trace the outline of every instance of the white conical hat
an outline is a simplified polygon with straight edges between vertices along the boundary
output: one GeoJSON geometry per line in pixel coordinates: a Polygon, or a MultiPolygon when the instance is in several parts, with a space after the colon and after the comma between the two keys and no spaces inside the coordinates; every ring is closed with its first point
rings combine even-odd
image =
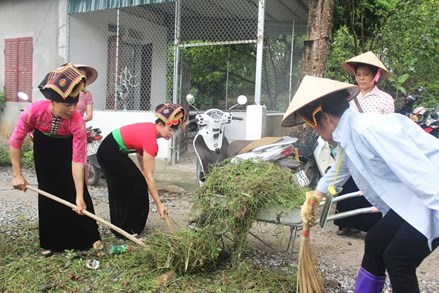
{"type": "Polygon", "coordinates": [[[348,90],[350,94],[349,98],[353,97],[358,91],[358,87],[354,85],[325,78],[316,77],[307,75],[303,79],[290,104],[282,120],[281,125],[283,127],[290,127],[301,123],[296,120],[295,113],[300,109],[312,102],[317,100],[320,98],[332,93],[343,90],[348,90]]]}
{"type": "Polygon", "coordinates": [[[391,75],[387,68],[384,65],[372,51],[367,52],[359,55],[345,61],[341,64],[342,69],[349,73],[353,75],[355,75],[355,71],[353,65],[355,65],[355,63],[361,63],[371,65],[381,69],[381,74],[380,78],[383,79],[388,79],[391,75]]]}
{"type": "Polygon", "coordinates": [[[75,67],[79,69],[84,69],[82,70],[86,71],[86,85],[88,86],[92,84],[97,78],[98,77],[98,73],[96,69],[90,66],[81,64],[74,64],[75,67]]]}

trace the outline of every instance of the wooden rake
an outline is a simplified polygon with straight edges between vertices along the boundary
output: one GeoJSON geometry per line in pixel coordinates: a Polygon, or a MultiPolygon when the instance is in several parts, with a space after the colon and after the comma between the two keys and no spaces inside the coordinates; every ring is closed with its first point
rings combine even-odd
{"type": "MultiPolygon", "coordinates": [[[[126,237],[128,239],[143,247],[147,247],[147,245],[143,242],[127,232],[111,223],[105,220],[86,210],[81,211],[84,215],[89,217],[105,225],[115,231],[126,237]]],[[[26,184],[26,188],[33,191],[38,193],[55,201],[73,209],[77,209],[77,206],[67,201],[49,193],[32,186],[26,184]]]]}

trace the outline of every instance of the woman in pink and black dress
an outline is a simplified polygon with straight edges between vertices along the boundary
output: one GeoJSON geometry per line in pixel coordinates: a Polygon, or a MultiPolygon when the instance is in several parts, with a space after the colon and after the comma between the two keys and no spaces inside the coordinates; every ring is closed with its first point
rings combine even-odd
{"type": "MultiPolygon", "coordinates": [[[[147,122],[127,125],[115,130],[104,139],[97,152],[97,158],[106,178],[108,189],[111,222],[129,233],[141,233],[144,229],[149,212],[149,192],[157,208],[159,214],[162,219],[167,212],[159,196],[153,176],[156,156],[158,152],[157,139],[163,138],[169,141],[180,126],[184,128],[186,116],[185,110],[180,105],[172,104],[161,104],[156,109],[155,113],[157,118],[155,123],[147,122]],[[136,153],[140,168],[131,160],[128,153],[136,153]]],[[[113,231],[116,236],[122,236],[113,231]]]]}
{"type": "MultiPolygon", "coordinates": [[[[350,101],[350,109],[356,112],[364,112],[386,114],[394,112],[394,100],[391,96],[377,87],[377,83],[379,79],[386,79],[390,77],[390,73],[387,69],[373,52],[370,51],[352,58],[342,63],[341,67],[346,71],[354,76],[360,91],[356,97],[350,101]]],[[[339,227],[337,235],[347,235],[361,231],[368,232],[382,217],[382,213],[376,213],[372,214],[366,214],[335,220],[333,223],[339,227]]],[[[371,206],[371,204],[363,197],[356,197],[337,202],[336,209],[338,213],[371,206]]],[[[351,176],[343,186],[343,189],[340,195],[358,191],[358,188],[351,176]]]]}
{"type": "Polygon", "coordinates": [[[47,99],[34,102],[23,111],[9,141],[13,175],[12,184],[14,188],[25,191],[27,182],[22,173],[20,162],[21,154],[21,147],[24,139],[29,132],[33,130],[34,136],[33,147],[35,168],[39,188],[77,205],[76,213],[69,208],[39,194],[38,203],[40,247],[42,247],[44,255],[71,249],[78,250],[87,250],[100,243],[100,237],[97,223],[93,220],[80,214],[85,210],[94,213],[93,205],[88,190],[84,181],[84,165],[86,158],[86,132],[84,120],[75,109],[79,93],[85,85],[85,76],[81,74],[79,70],[70,64],[66,64],[48,73],[39,86],[40,90],[47,99]]]}

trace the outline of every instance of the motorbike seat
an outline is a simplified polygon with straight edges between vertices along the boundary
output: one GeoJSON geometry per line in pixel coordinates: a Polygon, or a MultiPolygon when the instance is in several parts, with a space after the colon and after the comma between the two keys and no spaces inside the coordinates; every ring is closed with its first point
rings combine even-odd
{"type": "Polygon", "coordinates": [[[230,144],[227,150],[227,156],[230,157],[249,152],[258,147],[267,145],[278,142],[283,139],[281,138],[283,137],[263,137],[263,138],[256,140],[236,140],[230,143],[230,144]]]}

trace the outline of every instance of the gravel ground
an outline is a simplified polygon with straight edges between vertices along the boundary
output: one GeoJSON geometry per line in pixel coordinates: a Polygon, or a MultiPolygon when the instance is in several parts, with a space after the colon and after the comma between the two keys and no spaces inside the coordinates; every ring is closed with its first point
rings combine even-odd
{"type": "MultiPolygon", "coordinates": [[[[311,243],[318,266],[325,280],[325,287],[324,292],[353,292],[356,275],[361,262],[364,234],[361,233],[351,237],[335,235],[336,227],[330,222],[325,229],[313,228],[311,235],[311,243]]],[[[286,247],[286,239],[289,234],[289,228],[265,223],[255,223],[251,232],[272,247],[271,248],[249,234],[246,256],[250,258],[255,262],[266,268],[281,267],[295,270],[297,265],[297,253],[300,240],[296,239],[293,251],[283,252],[286,247]]],[[[10,184],[10,168],[2,167],[0,171],[0,233],[7,233],[14,229],[14,225],[22,218],[37,221],[37,195],[30,190],[25,193],[13,190],[10,184]]],[[[190,217],[189,211],[193,201],[194,192],[168,183],[163,184],[158,180],[159,193],[168,209],[174,224],[177,229],[185,227],[190,217]]],[[[418,269],[418,276],[422,293],[439,293],[439,281],[437,281],[439,274],[439,250],[435,250],[421,265],[418,269]]],[[[105,182],[101,180],[100,187],[90,187],[90,192],[94,200],[96,214],[109,221],[108,203],[105,182]]],[[[151,228],[167,229],[166,225],[159,217],[152,203],[150,216],[143,236],[147,235],[151,228]]],[[[31,185],[36,185],[36,179],[32,171],[26,170],[25,175],[31,185]]],[[[388,280],[384,292],[392,292],[388,280]]]]}

